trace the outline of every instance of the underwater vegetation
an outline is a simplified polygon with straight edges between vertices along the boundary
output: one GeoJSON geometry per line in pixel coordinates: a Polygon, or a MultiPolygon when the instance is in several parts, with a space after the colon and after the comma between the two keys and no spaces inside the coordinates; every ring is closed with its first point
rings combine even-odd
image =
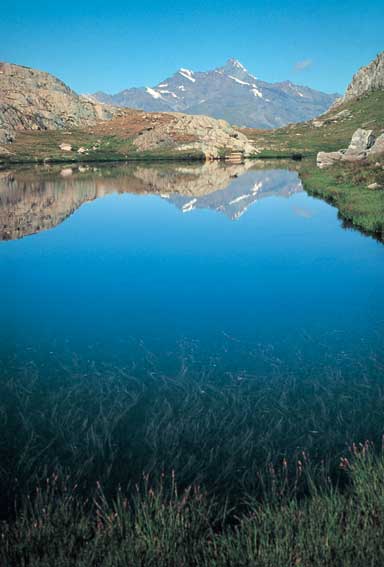
{"type": "Polygon", "coordinates": [[[384,551],[379,549],[384,527],[384,461],[381,455],[384,409],[383,364],[378,355],[364,361],[353,360],[339,368],[324,363],[289,371],[268,350],[264,353],[270,372],[231,371],[223,369],[216,360],[197,363],[190,354],[184,355],[163,371],[154,354],[145,351],[144,364],[114,366],[100,363],[60,359],[44,371],[33,361],[18,368],[4,364],[0,386],[0,471],[2,528],[1,565],[53,565],[81,565],[382,565],[384,551]]]}

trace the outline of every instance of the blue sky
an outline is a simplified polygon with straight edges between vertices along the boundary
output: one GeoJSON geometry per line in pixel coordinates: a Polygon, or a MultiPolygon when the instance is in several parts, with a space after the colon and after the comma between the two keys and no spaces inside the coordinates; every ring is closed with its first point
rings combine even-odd
{"type": "Polygon", "coordinates": [[[93,92],[97,90],[115,92],[131,86],[154,85],[182,67],[198,70],[207,70],[221,65],[230,57],[238,58],[255,76],[267,81],[290,80],[329,92],[342,92],[357,69],[368,62],[384,49],[384,2],[375,0],[367,2],[338,0],[295,1],[193,0],[186,2],[145,0],[104,2],[98,0],[77,2],[15,1],[3,0],[0,18],[0,59],[49,71],[63,80],[78,92],[93,92]]]}

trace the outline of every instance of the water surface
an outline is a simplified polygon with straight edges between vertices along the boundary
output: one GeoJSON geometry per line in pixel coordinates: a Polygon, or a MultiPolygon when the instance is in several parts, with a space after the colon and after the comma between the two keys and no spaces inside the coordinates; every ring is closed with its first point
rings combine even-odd
{"type": "Polygon", "coordinates": [[[127,166],[51,170],[21,170],[2,174],[0,193],[1,242],[0,247],[0,291],[2,299],[0,334],[2,353],[25,357],[26,352],[60,353],[66,350],[102,358],[130,357],[129,342],[133,339],[143,341],[152,349],[172,349],[178,340],[197,340],[202,349],[211,352],[228,337],[250,349],[256,345],[267,345],[292,364],[298,351],[310,361],[327,351],[361,353],[368,357],[382,337],[384,310],[382,287],[384,279],[384,248],[380,243],[353,230],[345,230],[337,216],[336,209],[304,192],[297,172],[278,168],[266,170],[252,164],[227,166],[207,165],[127,166]]]}

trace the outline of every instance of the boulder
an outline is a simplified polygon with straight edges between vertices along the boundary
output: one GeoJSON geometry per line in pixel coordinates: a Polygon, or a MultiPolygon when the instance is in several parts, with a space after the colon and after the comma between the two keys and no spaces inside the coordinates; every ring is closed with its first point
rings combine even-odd
{"type": "Polygon", "coordinates": [[[366,130],[359,127],[354,133],[346,153],[346,155],[349,154],[361,153],[365,152],[370,149],[373,145],[375,141],[375,137],[372,130],[366,130]]]}
{"type": "Polygon", "coordinates": [[[319,152],[317,155],[317,166],[320,168],[325,168],[330,166],[337,162],[341,161],[344,157],[344,153],[341,151],[338,151],[334,152],[319,152]]]}
{"type": "Polygon", "coordinates": [[[72,151],[72,145],[68,143],[61,143],[59,146],[59,148],[63,151],[72,151]]]}
{"type": "Polygon", "coordinates": [[[343,156],[343,160],[342,161],[352,162],[361,161],[367,157],[368,153],[368,151],[359,151],[347,150],[343,156]]]}
{"type": "Polygon", "coordinates": [[[372,154],[380,154],[384,153],[384,134],[381,134],[376,140],[372,147],[370,148],[369,152],[370,156],[372,154]]]}
{"type": "Polygon", "coordinates": [[[354,133],[347,150],[341,150],[334,152],[319,152],[317,156],[317,166],[320,168],[325,168],[332,165],[337,162],[344,161],[351,162],[360,161],[372,154],[379,154],[384,153],[384,134],[382,134],[376,139],[372,130],[366,130],[359,127],[354,133]]]}

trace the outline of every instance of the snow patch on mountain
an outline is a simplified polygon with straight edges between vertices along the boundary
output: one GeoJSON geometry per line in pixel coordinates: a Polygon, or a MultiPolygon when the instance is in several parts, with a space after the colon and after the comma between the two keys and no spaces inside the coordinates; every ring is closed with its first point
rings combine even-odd
{"type": "Polygon", "coordinates": [[[193,76],[193,71],[183,68],[180,68],[178,72],[181,75],[185,78],[191,81],[191,82],[195,82],[196,80],[193,76]]]}
{"type": "Polygon", "coordinates": [[[162,94],[168,94],[172,96],[174,98],[178,98],[178,97],[174,92],[167,90],[160,90],[158,91],[162,94]]]}
{"type": "Polygon", "coordinates": [[[241,80],[237,78],[230,75],[228,75],[229,78],[238,83],[238,84],[251,86],[251,84],[247,82],[241,80]]]}
{"type": "Polygon", "coordinates": [[[263,98],[263,95],[261,91],[254,85],[253,84],[253,88],[251,90],[255,97],[263,98]]]}
{"type": "Polygon", "coordinates": [[[149,87],[146,87],[146,92],[151,95],[154,99],[162,98],[162,95],[160,93],[153,89],[149,87]]]}

